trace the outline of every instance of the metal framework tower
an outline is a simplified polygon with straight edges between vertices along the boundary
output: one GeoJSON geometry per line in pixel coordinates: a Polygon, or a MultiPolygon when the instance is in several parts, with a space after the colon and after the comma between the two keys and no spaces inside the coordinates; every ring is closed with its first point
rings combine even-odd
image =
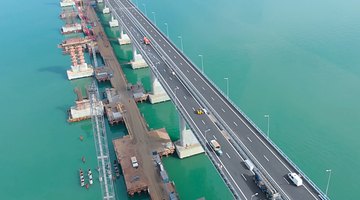
{"type": "Polygon", "coordinates": [[[88,88],[88,92],[91,108],[91,115],[93,131],[96,150],[98,165],[99,173],[99,177],[103,198],[105,200],[115,200],[115,194],[112,177],[110,156],[109,155],[108,143],[106,133],[106,129],[104,121],[104,117],[103,114],[104,110],[100,101],[98,89],[97,85],[94,80],[88,88]]]}

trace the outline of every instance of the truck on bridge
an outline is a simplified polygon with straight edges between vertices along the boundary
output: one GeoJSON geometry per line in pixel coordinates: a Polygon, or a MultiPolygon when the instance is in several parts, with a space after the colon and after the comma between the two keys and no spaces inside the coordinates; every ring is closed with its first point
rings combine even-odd
{"type": "Polygon", "coordinates": [[[269,181],[258,168],[254,168],[253,170],[254,174],[253,179],[255,182],[255,183],[265,195],[268,200],[283,200],[283,199],[280,194],[272,185],[269,181]]]}
{"type": "Polygon", "coordinates": [[[144,37],[143,40],[144,44],[149,45],[150,44],[150,40],[146,37],[144,37]]]}

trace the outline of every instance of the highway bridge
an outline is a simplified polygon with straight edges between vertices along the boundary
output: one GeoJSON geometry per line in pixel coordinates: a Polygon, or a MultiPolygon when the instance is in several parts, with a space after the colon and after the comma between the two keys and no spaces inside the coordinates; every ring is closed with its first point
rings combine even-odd
{"type": "Polygon", "coordinates": [[[182,52],[129,0],[106,0],[105,5],[109,7],[113,15],[120,23],[122,27],[129,36],[133,44],[142,55],[150,67],[152,72],[157,78],[174,103],[177,109],[201,143],[210,159],[229,188],[235,199],[251,199],[252,194],[259,193],[254,199],[266,199],[264,194],[255,184],[253,180],[253,173],[244,166],[244,159],[250,159],[272,184],[281,195],[283,199],[297,199],[301,200],[320,199],[328,199],[325,195],[278,147],[265,137],[259,128],[210,81],[182,52]],[[303,176],[304,185],[299,187],[294,186],[286,176],[291,172],[295,172],[303,176]],[[223,155],[218,157],[207,144],[211,139],[215,139],[222,145],[223,155]],[[206,108],[210,114],[196,115],[195,110],[199,108],[206,108]],[[143,44],[143,36],[149,37],[151,45],[143,44]]]}

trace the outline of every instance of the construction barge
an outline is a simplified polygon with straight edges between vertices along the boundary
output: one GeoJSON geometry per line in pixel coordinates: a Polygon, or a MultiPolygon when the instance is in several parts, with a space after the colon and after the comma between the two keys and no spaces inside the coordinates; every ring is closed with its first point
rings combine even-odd
{"type": "MultiPolygon", "coordinates": [[[[121,166],[122,172],[124,175],[125,182],[127,191],[130,196],[132,196],[136,193],[149,192],[150,196],[152,196],[151,190],[149,190],[149,183],[147,178],[144,172],[144,164],[142,161],[142,156],[138,151],[138,144],[136,140],[131,137],[131,135],[127,135],[122,138],[113,140],[113,144],[118,161],[121,166]],[[137,160],[135,165],[134,160],[137,160]]],[[[161,163],[161,156],[167,156],[173,154],[175,150],[175,147],[172,142],[168,134],[164,128],[157,130],[148,132],[148,137],[150,138],[151,144],[153,151],[147,153],[153,155],[152,159],[156,164],[159,177],[158,184],[164,183],[163,184],[165,188],[168,193],[168,197],[176,195],[175,187],[173,182],[169,181],[167,173],[161,163]],[[156,155],[158,155],[158,159],[156,159],[156,155]]],[[[171,197],[172,200],[176,198],[171,197]]]]}

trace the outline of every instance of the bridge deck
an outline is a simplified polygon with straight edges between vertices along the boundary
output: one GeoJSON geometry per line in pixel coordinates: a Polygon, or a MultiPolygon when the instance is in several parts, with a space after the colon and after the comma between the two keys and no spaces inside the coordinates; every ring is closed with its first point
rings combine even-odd
{"type": "Polygon", "coordinates": [[[209,79],[202,74],[192,62],[140,11],[128,0],[107,0],[106,3],[112,11],[112,15],[120,21],[133,43],[141,53],[164,88],[177,106],[179,111],[203,145],[206,149],[206,141],[216,138],[222,145],[224,156],[218,156],[213,152],[208,154],[215,166],[222,166],[217,168],[219,172],[226,182],[231,184],[230,188],[236,198],[249,199],[251,195],[258,192],[257,198],[261,198],[262,193],[254,184],[250,172],[243,164],[244,159],[250,158],[259,169],[263,172],[285,199],[319,199],[320,194],[324,199],[324,194],[308,179],[304,179],[304,186],[300,187],[293,186],[286,177],[289,172],[303,173],[269,140],[267,140],[246,115],[233,105],[209,79]],[[195,109],[205,106],[210,112],[212,117],[205,115],[201,116],[194,114],[195,109]],[[222,132],[215,124],[216,120],[229,134],[229,138],[223,136],[222,132]],[[151,45],[145,45],[140,42],[144,36],[151,40],[151,45]]]}

